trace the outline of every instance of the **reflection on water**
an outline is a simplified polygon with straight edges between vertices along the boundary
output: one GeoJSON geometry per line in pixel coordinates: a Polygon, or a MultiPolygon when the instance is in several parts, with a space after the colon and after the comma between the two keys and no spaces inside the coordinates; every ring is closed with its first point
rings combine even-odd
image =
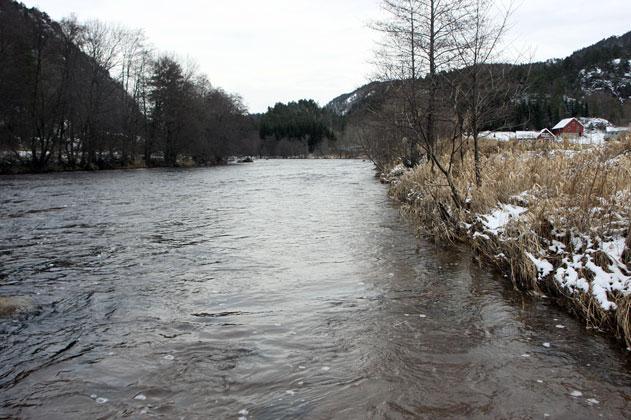
{"type": "Polygon", "coordinates": [[[412,418],[463,417],[534,418],[622,418],[627,416],[631,394],[631,370],[624,355],[605,339],[585,332],[583,326],[543,300],[532,300],[510,290],[510,285],[474,264],[465,250],[447,250],[418,240],[386,197],[385,188],[374,180],[370,164],[358,161],[261,161],[251,165],[191,170],[123,171],[0,178],[0,296],[31,296],[37,307],[28,314],[0,321],[0,417],[51,418],[139,417],[186,418],[412,418]]]}

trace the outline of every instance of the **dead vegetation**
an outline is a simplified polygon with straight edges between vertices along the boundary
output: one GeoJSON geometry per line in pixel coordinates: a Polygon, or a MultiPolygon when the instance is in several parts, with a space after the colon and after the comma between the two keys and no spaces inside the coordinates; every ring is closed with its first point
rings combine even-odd
{"type": "Polygon", "coordinates": [[[588,327],[612,333],[631,347],[631,212],[631,135],[600,146],[585,146],[545,142],[483,142],[480,147],[483,182],[480,187],[475,184],[475,163],[471,153],[463,155],[453,166],[453,181],[464,196],[465,206],[459,209],[453,202],[450,188],[430,165],[421,165],[392,181],[391,194],[403,204],[404,211],[417,222],[421,230],[439,240],[466,241],[484,258],[509,275],[515,287],[554,296],[573,313],[585,320],[588,327]],[[485,216],[497,211],[498,206],[512,205],[525,211],[518,217],[511,218],[499,229],[491,232],[485,225],[485,216]]]}

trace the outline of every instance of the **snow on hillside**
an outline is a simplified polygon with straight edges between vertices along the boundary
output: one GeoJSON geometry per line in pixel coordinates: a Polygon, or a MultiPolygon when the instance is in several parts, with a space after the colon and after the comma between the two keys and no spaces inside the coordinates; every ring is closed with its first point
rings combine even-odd
{"type": "Polygon", "coordinates": [[[592,130],[596,129],[601,130],[605,130],[609,127],[613,127],[613,124],[607,120],[602,118],[594,118],[581,117],[579,120],[587,130],[592,130]]]}
{"type": "Polygon", "coordinates": [[[334,99],[325,106],[337,114],[337,115],[344,116],[351,112],[351,110],[359,104],[363,103],[364,101],[377,93],[378,84],[373,83],[361,87],[350,93],[344,94],[334,99]]]}
{"type": "Polygon", "coordinates": [[[607,63],[606,67],[595,66],[582,69],[579,73],[581,89],[587,94],[599,92],[606,92],[613,95],[623,103],[631,98],[631,60],[625,60],[618,58],[607,63]]]}

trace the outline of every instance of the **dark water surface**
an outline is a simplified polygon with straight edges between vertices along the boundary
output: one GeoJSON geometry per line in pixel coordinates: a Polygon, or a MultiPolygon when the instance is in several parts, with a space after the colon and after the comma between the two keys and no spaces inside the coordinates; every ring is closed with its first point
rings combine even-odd
{"type": "Polygon", "coordinates": [[[30,314],[0,320],[0,417],[61,419],[127,417],[247,419],[480,418],[621,418],[630,417],[631,371],[627,356],[608,340],[585,331],[583,326],[543,300],[534,300],[512,291],[508,283],[476,265],[465,251],[446,250],[416,239],[413,231],[386,197],[385,187],[375,181],[370,164],[358,161],[259,161],[254,164],[207,169],[98,172],[0,178],[0,296],[28,296],[37,305],[30,314]]]}

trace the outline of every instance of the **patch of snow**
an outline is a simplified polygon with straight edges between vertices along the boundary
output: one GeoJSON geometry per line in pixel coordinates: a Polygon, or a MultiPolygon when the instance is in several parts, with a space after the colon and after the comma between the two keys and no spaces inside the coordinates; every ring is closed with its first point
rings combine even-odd
{"type": "Polygon", "coordinates": [[[631,278],[625,265],[622,261],[622,257],[625,247],[625,239],[620,236],[595,243],[587,236],[572,235],[571,241],[574,248],[574,253],[569,255],[565,252],[561,265],[557,270],[554,277],[558,284],[572,292],[591,293],[603,310],[613,310],[617,307],[610,299],[611,294],[627,296],[631,291],[631,278]],[[594,262],[592,255],[597,252],[604,253],[609,261],[608,266],[602,267],[594,262]],[[592,280],[588,281],[585,277],[585,272],[590,272],[592,280]]]}
{"type": "Polygon", "coordinates": [[[601,242],[600,248],[608,257],[618,264],[622,264],[622,255],[625,249],[625,238],[621,237],[607,242],[601,242]]]}
{"type": "Polygon", "coordinates": [[[629,127],[607,127],[606,130],[609,133],[622,133],[631,131],[631,128],[629,127]]]}
{"type": "Polygon", "coordinates": [[[554,266],[548,261],[544,259],[540,259],[527,252],[526,251],[526,256],[532,261],[536,268],[539,275],[539,280],[544,278],[554,271],[554,266]]]}
{"type": "Polygon", "coordinates": [[[516,132],[508,132],[496,131],[494,132],[490,131],[480,132],[479,136],[481,139],[494,140],[506,142],[516,139],[516,132]]]}
{"type": "Polygon", "coordinates": [[[480,216],[479,219],[483,224],[485,228],[485,231],[496,235],[502,232],[507,224],[511,221],[517,219],[522,215],[527,212],[527,208],[519,206],[507,204],[499,204],[498,208],[489,214],[480,216]]]}
{"type": "Polygon", "coordinates": [[[516,131],[515,136],[517,140],[529,140],[535,139],[538,137],[541,132],[537,131],[516,131]]]}
{"type": "Polygon", "coordinates": [[[388,173],[388,178],[396,178],[400,177],[410,170],[404,166],[404,165],[400,164],[396,166],[388,173]]]}
{"type": "Polygon", "coordinates": [[[582,396],[584,394],[581,391],[575,390],[570,393],[571,396],[577,398],[582,396]]]}
{"type": "Polygon", "coordinates": [[[480,233],[481,232],[475,232],[473,236],[474,239],[479,237],[485,240],[490,240],[490,237],[488,235],[480,233]]]}
{"type": "Polygon", "coordinates": [[[579,120],[587,130],[604,130],[608,127],[612,127],[614,125],[609,121],[603,118],[587,117],[580,117],[579,120]]]}

